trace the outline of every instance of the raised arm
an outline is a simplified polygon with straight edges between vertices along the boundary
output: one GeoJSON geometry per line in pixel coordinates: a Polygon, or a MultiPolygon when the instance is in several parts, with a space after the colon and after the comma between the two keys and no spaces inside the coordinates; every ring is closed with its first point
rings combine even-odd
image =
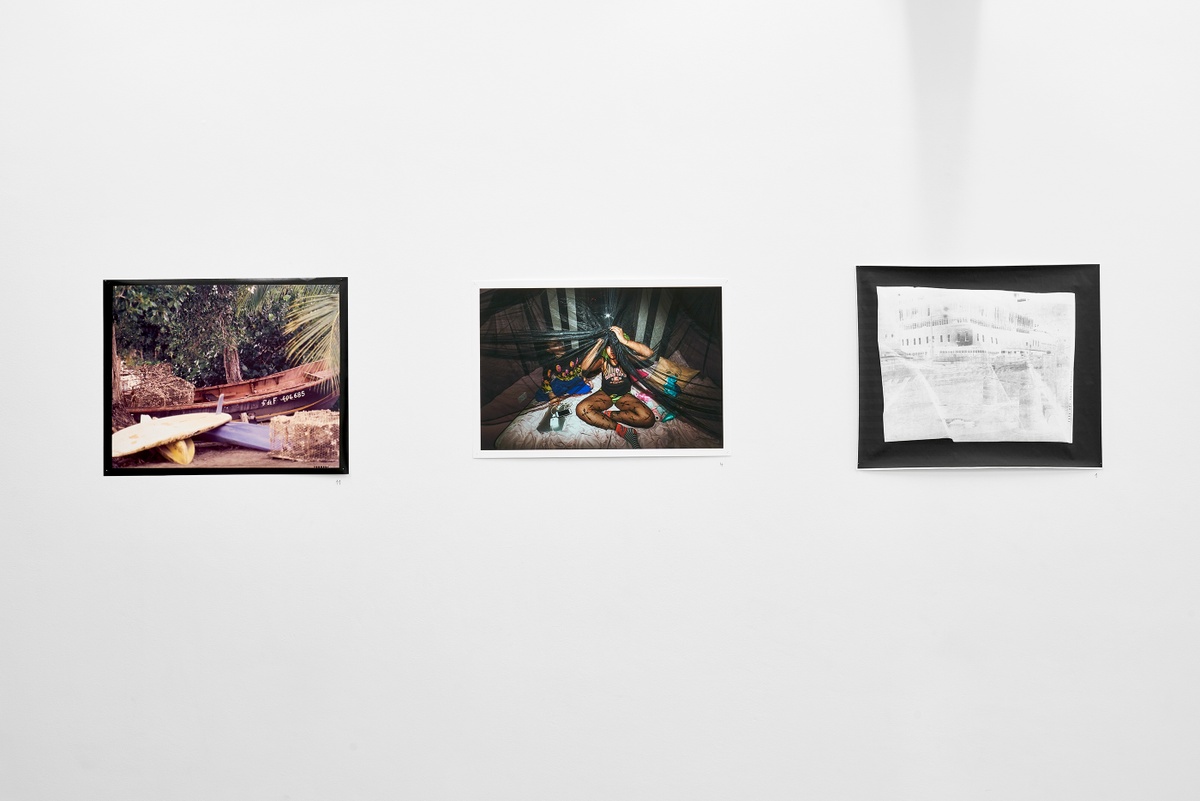
{"type": "Polygon", "coordinates": [[[627,347],[642,359],[646,359],[651,357],[653,352],[648,346],[644,344],[631,339],[619,326],[614,325],[611,329],[621,340],[627,347]]]}
{"type": "Polygon", "coordinates": [[[592,372],[600,350],[604,342],[604,338],[599,338],[595,344],[585,356],[581,363],[582,371],[586,374],[592,372]]]}

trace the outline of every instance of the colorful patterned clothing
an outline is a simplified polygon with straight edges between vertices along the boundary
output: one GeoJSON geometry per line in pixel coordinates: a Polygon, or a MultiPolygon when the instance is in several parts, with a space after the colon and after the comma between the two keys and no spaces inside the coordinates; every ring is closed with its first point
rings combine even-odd
{"type": "Polygon", "coordinates": [[[555,362],[544,368],[542,385],[535,397],[538,401],[543,402],[547,400],[552,396],[563,396],[585,394],[591,393],[591,387],[582,374],[582,357],[577,357],[570,359],[563,359],[555,362]]]}

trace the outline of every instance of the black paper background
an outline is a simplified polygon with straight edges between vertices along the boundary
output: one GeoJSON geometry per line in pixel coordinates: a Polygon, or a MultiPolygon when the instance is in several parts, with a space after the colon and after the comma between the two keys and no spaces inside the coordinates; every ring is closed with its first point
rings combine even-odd
{"type": "Polygon", "coordinates": [[[858,266],[857,271],[859,335],[860,409],[858,467],[864,468],[969,467],[1101,467],[1101,385],[1099,265],[1071,265],[990,267],[906,267],[858,266]],[[1076,349],[1075,353],[1073,443],[982,442],[956,442],[946,439],[886,443],[883,437],[883,393],[878,344],[878,290],[880,286],[916,286],[1032,292],[1075,292],[1076,305],[1076,349]]]}

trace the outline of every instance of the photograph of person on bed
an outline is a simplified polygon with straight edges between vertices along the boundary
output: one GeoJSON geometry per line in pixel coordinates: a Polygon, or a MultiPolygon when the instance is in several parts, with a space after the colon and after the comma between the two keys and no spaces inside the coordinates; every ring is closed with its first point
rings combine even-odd
{"type": "Polygon", "coordinates": [[[723,447],[723,377],[722,292],[720,286],[641,286],[492,287],[480,289],[480,455],[524,453],[528,455],[620,455],[717,454],[723,447]]]}
{"type": "MultiPolygon", "coordinates": [[[[577,416],[590,425],[615,432],[634,448],[640,448],[636,429],[650,429],[656,420],[650,409],[633,395],[631,379],[619,362],[612,345],[604,346],[601,356],[596,354],[605,340],[601,338],[582,363],[583,374],[593,374],[598,371],[602,374],[601,388],[575,406],[577,416]],[[614,404],[617,410],[609,410],[614,404]]],[[[649,347],[632,339],[618,326],[614,325],[609,329],[616,335],[619,347],[624,347],[641,359],[648,360],[654,356],[649,347]]]]}

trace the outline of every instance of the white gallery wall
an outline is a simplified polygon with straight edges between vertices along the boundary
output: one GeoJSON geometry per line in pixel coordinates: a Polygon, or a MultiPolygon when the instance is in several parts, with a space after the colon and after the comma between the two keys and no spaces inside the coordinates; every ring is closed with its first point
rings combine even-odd
{"type": "Polygon", "coordinates": [[[0,799],[855,799],[1193,799],[1200,796],[1200,541],[1197,537],[1197,220],[1200,216],[1200,6],[1172,1],[839,0],[835,2],[120,2],[5,3],[0,21],[0,260],[8,280],[0,597],[0,799]],[[1102,264],[1104,469],[857,472],[856,264],[1102,264]],[[349,476],[103,477],[105,349],[102,279],[349,276],[349,476]],[[691,279],[724,281],[728,456],[684,459],[476,459],[477,282],[601,283],[691,279]]]}

